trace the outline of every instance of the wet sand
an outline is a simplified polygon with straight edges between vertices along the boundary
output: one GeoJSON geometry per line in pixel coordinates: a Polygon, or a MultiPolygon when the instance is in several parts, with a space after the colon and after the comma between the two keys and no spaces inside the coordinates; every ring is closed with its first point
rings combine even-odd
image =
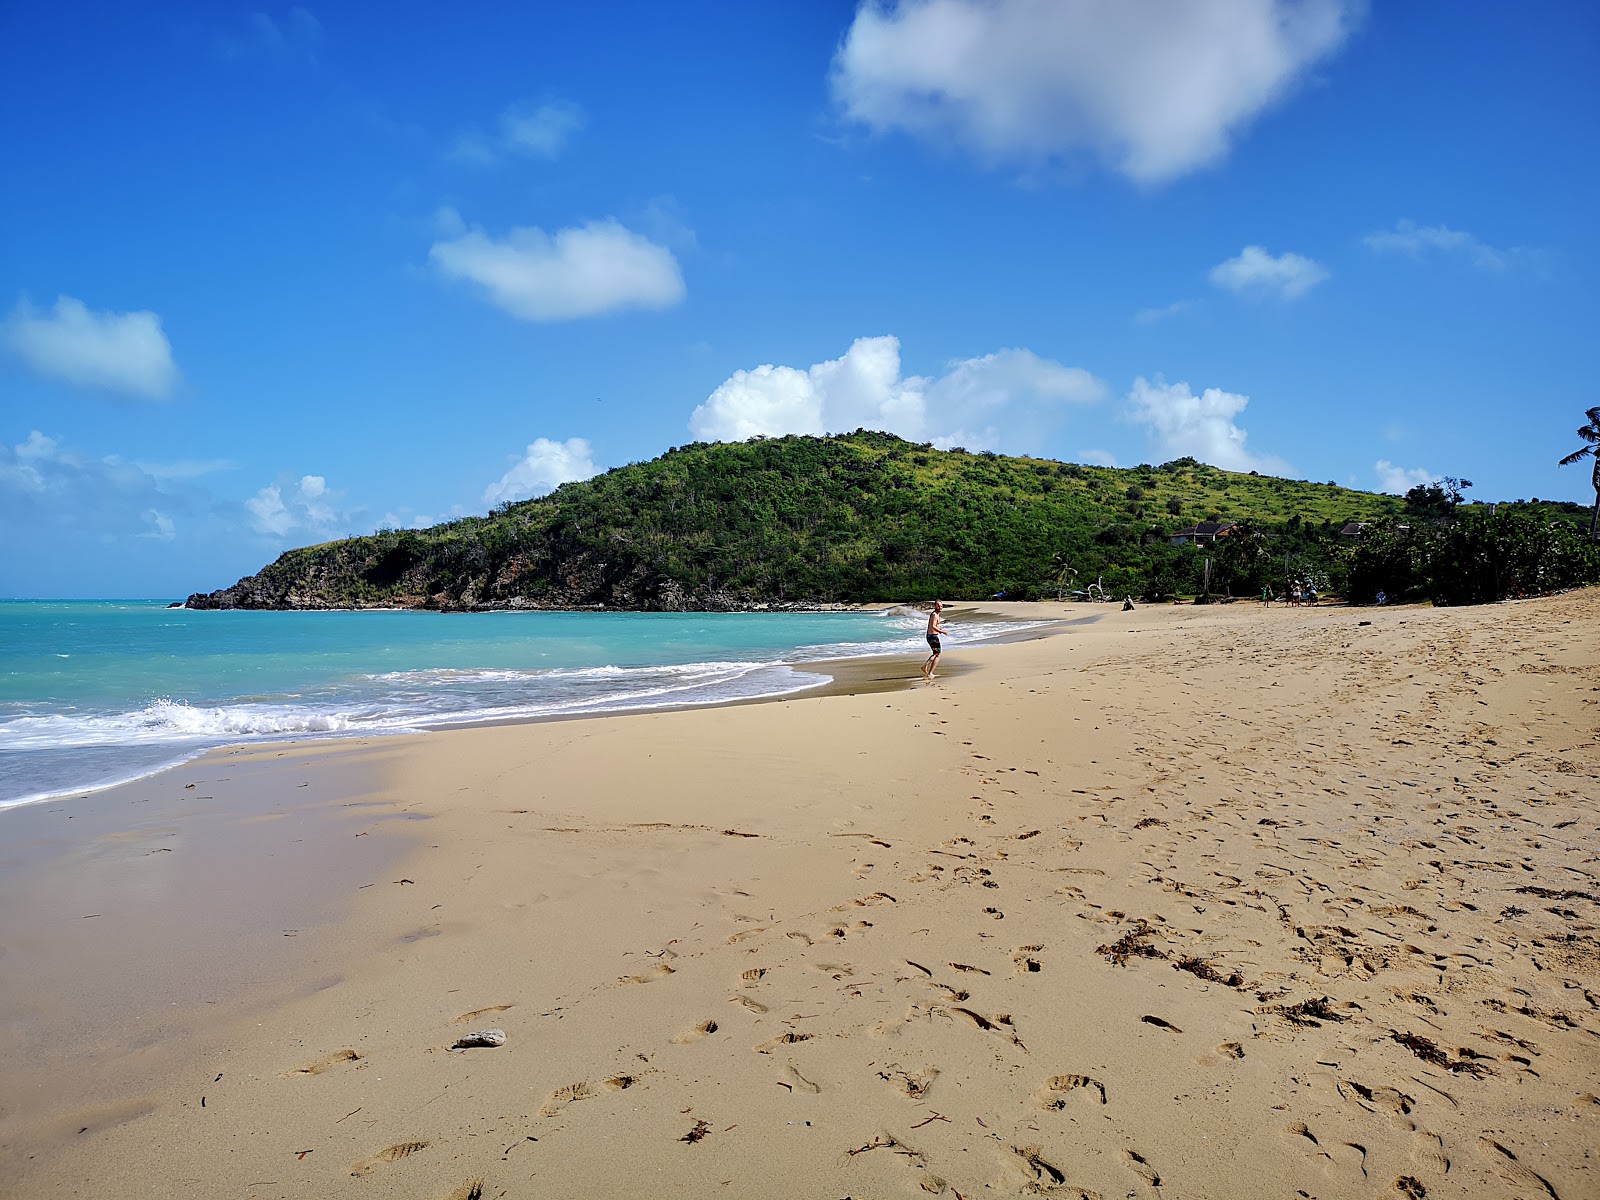
{"type": "MultiPolygon", "coordinates": [[[[965,656],[954,637],[935,685],[738,707],[457,731],[337,753],[293,747],[294,762],[262,765],[256,810],[199,836],[204,817],[172,797],[135,839],[112,842],[116,816],[46,883],[4,895],[3,1192],[20,1196],[845,1196],[1024,1194],[1116,1197],[1595,1196],[1600,1038],[1599,838],[1600,595],[1593,590],[1519,604],[1463,609],[1151,608],[965,656]],[[58,1000],[96,1021],[147,983],[128,964],[153,945],[210,937],[218,920],[237,920],[244,969],[218,987],[226,1010],[172,1021],[130,1013],[127,1030],[99,1028],[96,1087],[65,1057],[58,1090],[32,1099],[16,1080],[49,1078],[53,1049],[14,1038],[58,1000]],[[200,847],[246,880],[250,856],[311,911],[339,918],[286,939],[278,911],[227,915],[228,873],[179,863],[200,847]],[[98,900],[92,886],[149,868],[172,878],[86,944],[44,902],[98,900]],[[503,1028],[503,1048],[449,1050],[464,1031],[503,1028]]],[[[213,756],[137,787],[214,786],[213,756]]],[[[920,659],[870,666],[868,677],[914,674],[920,659]]]]}

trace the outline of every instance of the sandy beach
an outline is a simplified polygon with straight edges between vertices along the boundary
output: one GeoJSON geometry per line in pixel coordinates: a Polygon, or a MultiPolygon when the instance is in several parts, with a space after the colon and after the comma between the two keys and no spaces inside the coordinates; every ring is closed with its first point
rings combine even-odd
{"type": "Polygon", "coordinates": [[[920,658],[855,663],[828,693],[763,704],[450,731],[428,736],[217,751],[177,770],[94,796],[0,813],[0,1194],[19,1197],[797,1197],[988,1196],[1247,1198],[1600,1197],[1600,834],[1600,590],[1471,609],[1016,606],[1017,614],[1101,618],[1010,644],[964,651],[957,612],[940,680],[913,686],[920,658]],[[501,1029],[504,1046],[451,1049],[464,1033],[501,1029]]]}

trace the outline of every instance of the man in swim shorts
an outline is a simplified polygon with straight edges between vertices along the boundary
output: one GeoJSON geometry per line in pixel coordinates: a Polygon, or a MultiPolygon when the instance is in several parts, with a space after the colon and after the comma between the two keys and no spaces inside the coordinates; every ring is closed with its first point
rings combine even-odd
{"type": "Polygon", "coordinates": [[[941,655],[942,649],[939,635],[949,633],[942,623],[941,616],[943,609],[942,602],[936,600],[929,617],[926,634],[926,639],[932,651],[922,670],[924,677],[930,680],[934,678],[934,673],[941,655]]]}

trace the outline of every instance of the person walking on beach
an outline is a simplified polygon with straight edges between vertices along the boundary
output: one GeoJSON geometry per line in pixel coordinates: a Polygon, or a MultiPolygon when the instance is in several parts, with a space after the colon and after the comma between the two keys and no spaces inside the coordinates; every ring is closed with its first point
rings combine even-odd
{"type": "Polygon", "coordinates": [[[943,608],[942,602],[936,600],[929,616],[926,633],[926,638],[931,650],[930,656],[922,668],[922,674],[930,681],[935,677],[935,673],[942,651],[940,634],[949,634],[941,619],[943,608]]]}

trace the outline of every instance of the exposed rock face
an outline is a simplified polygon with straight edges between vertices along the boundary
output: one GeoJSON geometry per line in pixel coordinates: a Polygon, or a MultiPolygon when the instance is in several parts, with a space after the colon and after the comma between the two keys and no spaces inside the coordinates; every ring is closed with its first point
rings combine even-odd
{"type": "Polygon", "coordinates": [[[202,610],[426,609],[447,612],[517,610],[732,611],[811,611],[852,607],[823,600],[777,600],[723,590],[696,591],[636,566],[618,578],[606,563],[591,562],[582,554],[561,565],[557,580],[534,576],[528,564],[504,564],[492,575],[459,578],[454,587],[431,591],[421,571],[408,571],[380,593],[369,586],[373,572],[371,562],[349,561],[358,550],[370,538],[289,552],[257,574],[243,578],[229,588],[189,595],[183,607],[202,610]]]}

